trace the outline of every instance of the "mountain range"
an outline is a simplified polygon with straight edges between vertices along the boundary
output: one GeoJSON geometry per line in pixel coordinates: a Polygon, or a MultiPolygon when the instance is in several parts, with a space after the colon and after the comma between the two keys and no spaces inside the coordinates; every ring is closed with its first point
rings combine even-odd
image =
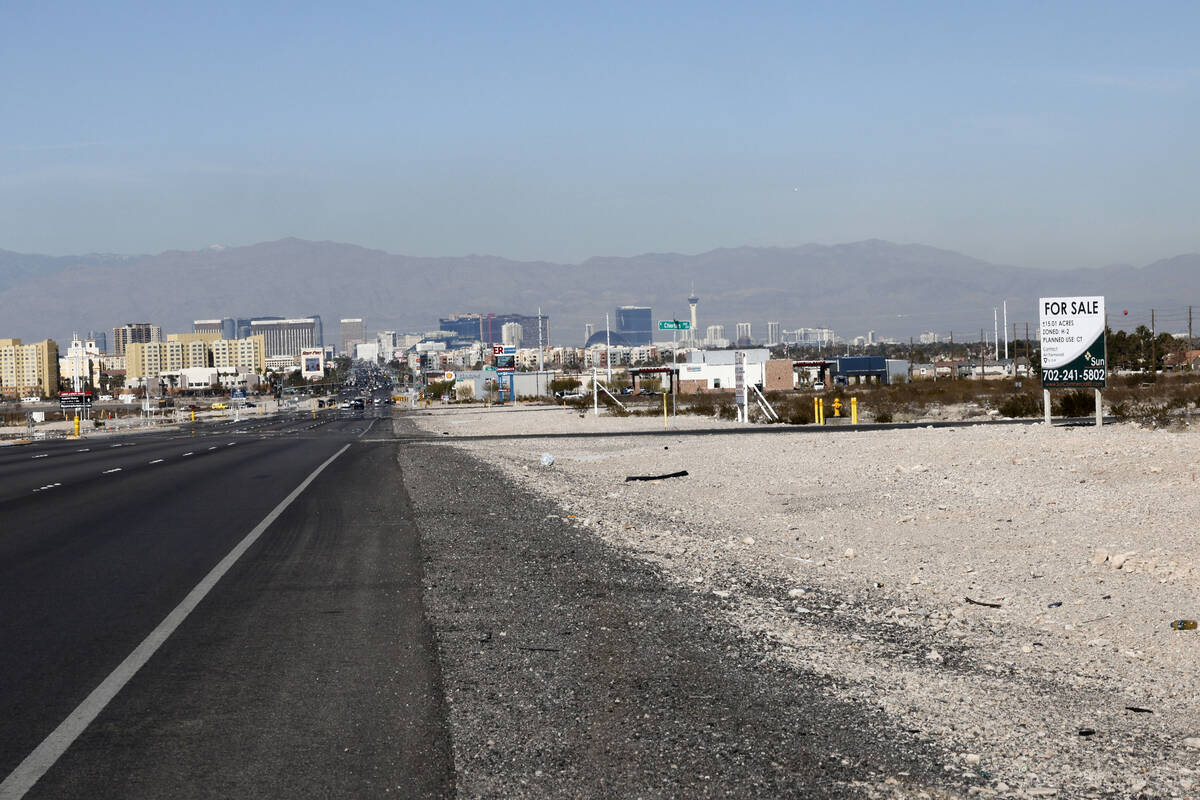
{"type": "Polygon", "coordinates": [[[192,319],[265,315],[290,316],[322,315],[327,343],[339,341],[338,318],[365,317],[368,330],[431,331],[439,318],[458,312],[547,314],[552,344],[583,344],[585,322],[602,331],[606,315],[620,305],[652,306],[654,319],[688,318],[688,294],[698,293],[698,327],[724,323],[731,339],[737,322],[750,321],[755,338],[765,337],[767,320],[780,322],[783,328],[827,327],[848,338],[874,330],[878,337],[908,338],[931,330],[963,342],[993,335],[993,310],[1007,300],[1009,322],[1036,328],[1038,296],[1105,295],[1114,329],[1122,310],[1132,309],[1126,321],[1148,322],[1151,307],[1170,312],[1158,319],[1180,325],[1189,303],[1200,300],[1200,254],[1184,254],[1139,267],[1127,265],[1056,271],[993,264],[958,253],[928,246],[873,240],[828,246],[727,248],[694,255],[670,253],[591,258],[578,265],[510,260],[495,256],[419,257],[390,254],[349,244],[289,239],[251,245],[133,256],[102,254],[56,257],[0,251],[0,337],[53,338],[63,345],[73,331],[107,330],[128,322],[153,322],[168,332],[190,331],[192,319]]]}

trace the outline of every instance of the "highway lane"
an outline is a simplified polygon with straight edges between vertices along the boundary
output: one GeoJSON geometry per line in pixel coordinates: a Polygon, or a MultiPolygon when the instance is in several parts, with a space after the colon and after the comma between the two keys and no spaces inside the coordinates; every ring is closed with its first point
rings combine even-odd
{"type": "Polygon", "coordinates": [[[323,419],[263,419],[250,426],[206,425],[184,436],[152,434],[37,445],[49,453],[43,459],[5,452],[0,465],[0,486],[24,480],[25,491],[0,493],[0,664],[0,780],[11,773],[218,563],[320,464],[350,445],[270,526],[166,643],[36,786],[30,796],[291,796],[308,794],[296,780],[357,787],[369,793],[407,777],[419,753],[432,797],[450,772],[428,766],[449,761],[437,711],[436,671],[423,622],[415,531],[402,536],[406,499],[398,486],[393,444],[360,442],[377,420],[328,416],[323,419]],[[330,674],[357,670],[362,674],[333,692],[310,694],[330,674]],[[64,477],[52,491],[27,489],[54,469],[64,477]],[[388,713],[372,714],[383,690],[402,701],[388,713]],[[399,738],[420,746],[394,748],[410,757],[373,751],[399,738]],[[359,748],[354,758],[329,743],[332,735],[359,748]],[[205,728],[203,744],[174,726],[205,728]],[[251,767],[244,762],[252,741],[262,746],[251,767]],[[145,772],[148,752],[159,752],[153,776],[145,772]],[[122,781],[134,781],[126,791],[112,789],[122,781]]]}
{"type": "Polygon", "coordinates": [[[61,490],[97,480],[115,481],[121,474],[151,466],[162,468],[185,458],[199,458],[234,444],[256,441],[265,436],[307,434],[329,427],[352,434],[364,433],[377,420],[362,418],[341,418],[329,416],[318,420],[302,419],[273,420],[255,425],[225,424],[190,426],[178,432],[159,432],[116,436],[102,435],[75,440],[51,442],[5,448],[0,455],[0,503],[29,494],[61,490]]]}

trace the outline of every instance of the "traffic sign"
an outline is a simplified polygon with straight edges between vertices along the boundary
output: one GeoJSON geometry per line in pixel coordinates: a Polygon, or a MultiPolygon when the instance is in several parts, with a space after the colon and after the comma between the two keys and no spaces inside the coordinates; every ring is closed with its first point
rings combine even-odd
{"type": "Polygon", "coordinates": [[[60,408],[82,408],[91,406],[93,398],[92,393],[88,392],[62,392],[60,395],[60,408]]]}
{"type": "Polygon", "coordinates": [[[690,330],[692,324],[687,320],[661,320],[659,323],[659,330],[690,330]]]}
{"type": "Polygon", "coordinates": [[[444,375],[444,380],[452,382],[456,380],[455,372],[451,371],[447,371],[444,375]]]}

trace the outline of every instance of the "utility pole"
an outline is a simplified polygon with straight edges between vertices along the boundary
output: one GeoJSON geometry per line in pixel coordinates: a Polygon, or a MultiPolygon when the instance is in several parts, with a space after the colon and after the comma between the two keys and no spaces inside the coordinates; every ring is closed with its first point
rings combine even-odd
{"type": "Polygon", "coordinates": [[[994,313],[994,333],[993,342],[995,349],[994,360],[999,361],[1000,357],[998,331],[999,330],[998,317],[998,310],[994,307],[993,311],[994,313]]]}
{"type": "Polygon", "coordinates": [[[981,360],[980,379],[984,381],[986,372],[986,342],[984,330],[981,327],[980,334],[980,348],[981,360]]]}
{"type": "Polygon", "coordinates": [[[1032,378],[1032,364],[1029,331],[1029,324],[1028,321],[1025,325],[1025,342],[1026,348],[1025,353],[1027,360],[1027,376],[1032,378]]]}
{"type": "Polygon", "coordinates": [[[606,356],[607,378],[608,382],[611,384],[612,379],[611,358],[611,339],[609,321],[609,314],[606,312],[606,356]]]}
{"type": "Polygon", "coordinates": [[[953,332],[952,329],[949,333],[949,354],[952,366],[951,369],[951,378],[957,378],[957,364],[954,355],[954,341],[953,332]]]}
{"type": "MultiPolygon", "coordinates": [[[[538,372],[544,371],[545,363],[541,356],[541,350],[542,346],[541,341],[541,306],[538,306],[538,372]]],[[[540,374],[538,380],[541,380],[540,374]]]]}
{"type": "Polygon", "coordinates": [[[1193,348],[1192,321],[1192,307],[1188,306],[1188,356],[1189,368],[1192,360],[1191,357],[1191,352],[1193,348]]]}
{"type": "Polygon", "coordinates": [[[1155,310],[1151,308],[1151,341],[1152,347],[1151,370],[1152,375],[1157,375],[1156,341],[1155,318],[1155,310]]]}
{"type": "MultiPolygon", "coordinates": [[[[1007,301],[1003,300],[1003,305],[1004,329],[1006,334],[1004,345],[1004,357],[1007,361],[1009,357],[1008,325],[1007,318],[1007,301]]],[[[1014,332],[1015,330],[1015,322],[1014,324],[1014,332]]],[[[1014,340],[1015,338],[1015,332],[1014,334],[1014,340]]]]}

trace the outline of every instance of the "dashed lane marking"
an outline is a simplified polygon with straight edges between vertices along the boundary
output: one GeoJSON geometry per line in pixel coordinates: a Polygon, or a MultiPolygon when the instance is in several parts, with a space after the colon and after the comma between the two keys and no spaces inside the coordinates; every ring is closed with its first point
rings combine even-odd
{"type": "Polygon", "coordinates": [[[149,462],[148,463],[152,465],[154,464],[161,463],[166,459],[156,459],[149,462]]]}
{"type": "Polygon", "coordinates": [[[188,453],[184,453],[182,457],[185,457],[193,455],[193,452],[186,452],[188,453]]]}
{"type": "Polygon", "coordinates": [[[101,474],[109,474],[117,472],[122,471],[122,468],[118,467],[116,468],[115,468],[103,471],[101,474]]]}
{"type": "Polygon", "coordinates": [[[44,454],[40,454],[32,456],[31,458],[35,459],[48,457],[49,453],[42,453],[44,454]]]}

